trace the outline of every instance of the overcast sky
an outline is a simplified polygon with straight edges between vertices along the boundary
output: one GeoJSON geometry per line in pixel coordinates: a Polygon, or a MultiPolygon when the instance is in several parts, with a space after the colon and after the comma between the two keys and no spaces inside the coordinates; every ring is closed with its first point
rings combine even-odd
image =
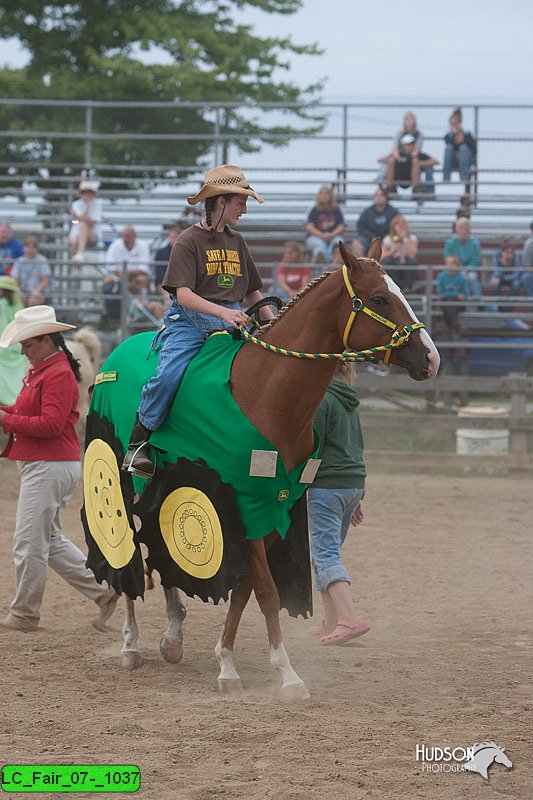
{"type": "Polygon", "coordinates": [[[352,102],[365,98],[386,101],[402,100],[439,101],[455,103],[480,102],[533,102],[533,2],[529,0],[448,0],[438,3],[431,0],[369,0],[304,0],[304,10],[288,18],[248,13],[247,18],[262,21],[256,28],[263,35],[289,33],[296,43],[318,42],[325,51],[321,58],[295,59],[292,76],[300,85],[323,76],[328,77],[324,100],[352,102]]]}
{"type": "MultiPolygon", "coordinates": [[[[322,57],[293,59],[291,79],[300,85],[327,77],[324,100],[352,102],[372,98],[377,101],[440,101],[448,103],[489,102],[533,102],[533,2],[529,0],[450,0],[440,3],[423,0],[369,0],[305,0],[302,11],[288,17],[247,11],[239,18],[253,23],[259,35],[290,36],[297,43],[318,42],[324,50],[322,57]]],[[[2,42],[0,62],[20,66],[25,58],[14,42],[2,42]]]]}

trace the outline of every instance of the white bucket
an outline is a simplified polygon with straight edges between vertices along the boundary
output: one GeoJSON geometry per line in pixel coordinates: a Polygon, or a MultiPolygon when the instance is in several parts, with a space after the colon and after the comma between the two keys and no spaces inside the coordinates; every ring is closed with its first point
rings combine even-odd
{"type": "Polygon", "coordinates": [[[461,428],[456,430],[456,453],[460,455],[496,455],[507,454],[509,451],[509,431],[502,429],[494,429],[490,430],[482,429],[469,429],[461,428]]]}
{"type": "MultiPolygon", "coordinates": [[[[488,429],[478,428],[474,429],[460,428],[456,430],[456,453],[460,455],[500,455],[509,453],[509,431],[504,429],[488,429]]],[[[480,418],[487,417],[509,417],[509,410],[502,406],[465,406],[459,410],[458,417],[480,418]]]]}

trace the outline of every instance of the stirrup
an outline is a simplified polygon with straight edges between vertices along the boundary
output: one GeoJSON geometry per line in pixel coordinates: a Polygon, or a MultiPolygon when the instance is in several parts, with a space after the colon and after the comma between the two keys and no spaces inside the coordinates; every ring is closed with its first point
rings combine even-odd
{"type": "Polygon", "coordinates": [[[147,441],[140,444],[133,453],[129,464],[126,471],[129,473],[150,481],[154,476],[156,467],[155,460],[148,459],[152,465],[152,471],[148,472],[134,466],[135,459],[143,447],[149,446],[149,442],[147,441]]]}

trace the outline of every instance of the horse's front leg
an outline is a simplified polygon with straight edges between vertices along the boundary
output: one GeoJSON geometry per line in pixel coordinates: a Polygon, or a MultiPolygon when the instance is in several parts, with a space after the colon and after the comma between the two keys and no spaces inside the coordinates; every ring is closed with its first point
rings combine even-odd
{"type": "Polygon", "coordinates": [[[215,654],[220,667],[220,672],[218,678],[218,686],[221,693],[228,694],[234,692],[240,692],[242,688],[240,677],[236,670],[233,659],[233,652],[235,639],[239,623],[252,590],[251,576],[243,576],[240,581],[238,588],[232,590],[229,609],[220,638],[215,648],[215,654]]]}
{"type": "Polygon", "coordinates": [[[163,659],[171,663],[177,663],[182,660],[183,652],[183,640],[182,623],[186,616],[187,612],[185,607],[181,601],[178,589],[174,588],[167,589],[163,586],[166,600],[166,611],[169,623],[160,642],[160,653],[163,659]]]}
{"type": "Polygon", "coordinates": [[[126,612],[125,619],[122,631],[124,639],[124,643],[121,651],[122,655],[122,665],[125,669],[134,670],[142,665],[142,661],[139,650],[138,644],[139,632],[135,617],[134,601],[127,596],[125,606],[126,612]]]}
{"type": "Polygon", "coordinates": [[[253,588],[261,610],[265,617],[270,647],[270,663],[281,672],[282,679],[281,694],[286,699],[308,699],[310,695],[305,684],[292,667],[282,641],[281,629],[279,618],[280,606],[279,595],[268,564],[264,540],[253,540],[251,544],[250,573],[252,578],[253,588]]]}

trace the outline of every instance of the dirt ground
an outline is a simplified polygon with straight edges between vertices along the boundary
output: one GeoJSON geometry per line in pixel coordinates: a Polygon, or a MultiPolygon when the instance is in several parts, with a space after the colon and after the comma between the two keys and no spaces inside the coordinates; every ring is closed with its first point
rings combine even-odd
{"type": "MultiPolygon", "coordinates": [[[[366,522],[349,535],[345,555],[360,616],[370,620],[373,629],[351,646],[324,648],[308,636],[309,622],[283,616],[284,641],[293,665],[311,691],[311,700],[287,704],[278,699],[279,676],[269,665],[265,628],[254,600],[245,613],[236,646],[236,664],[246,688],[238,700],[217,695],[217,666],[213,651],[226,609],[187,599],[184,658],[180,665],[166,664],[158,656],[158,640],[165,626],[163,592],[152,590],[138,606],[143,666],[133,674],[120,668],[122,602],[108,633],[98,633],[89,625],[95,608],[50,572],[42,615],[42,629],[32,634],[1,632],[1,763],[138,764],[143,782],[138,794],[113,794],[118,798],[197,800],[318,800],[329,796],[342,799],[437,800],[531,798],[533,794],[531,743],[532,496],[530,479],[410,475],[407,455],[404,474],[369,476],[365,503],[366,522]],[[490,740],[505,748],[514,766],[491,765],[488,783],[477,773],[426,772],[416,758],[416,745],[463,747],[490,740]]],[[[13,589],[11,550],[18,484],[15,465],[0,463],[1,530],[0,607],[5,614],[13,589]]],[[[78,492],[63,515],[63,530],[83,548],[78,492]]]]}

